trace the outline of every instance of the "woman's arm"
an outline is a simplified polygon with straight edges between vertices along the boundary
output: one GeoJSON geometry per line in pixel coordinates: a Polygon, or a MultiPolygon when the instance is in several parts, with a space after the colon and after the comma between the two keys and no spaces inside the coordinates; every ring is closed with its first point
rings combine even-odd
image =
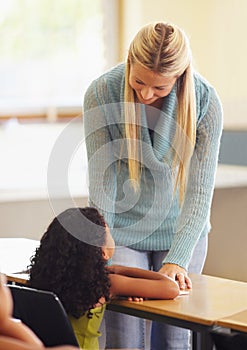
{"type": "Polygon", "coordinates": [[[183,204],[177,221],[176,232],[172,245],[166,257],[163,262],[163,266],[159,272],[166,274],[175,279],[178,273],[181,273],[179,281],[181,289],[186,283],[187,274],[186,272],[196,244],[201,237],[202,233],[207,234],[210,229],[209,224],[210,210],[212,201],[218,158],[221,134],[222,134],[222,109],[220,101],[214,89],[210,87],[210,98],[205,114],[198,123],[197,128],[197,138],[194,153],[191,159],[188,175],[188,180],[183,204]]]}
{"type": "Polygon", "coordinates": [[[91,84],[86,93],[84,99],[84,110],[83,121],[86,147],[88,160],[89,184],[89,204],[97,208],[103,214],[106,221],[110,227],[113,227],[114,219],[114,206],[116,194],[116,163],[114,158],[113,145],[113,141],[111,137],[109,128],[110,126],[107,118],[111,112],[107,110],[107,102],[104,103],[105,85],[103,81],[100,80],[91,84]]]}
{"type": "Polygon", "coordinates": [[[177,283],[172,279],[157,272],[136,268],[121,266],[117,265],[113,265],[108,268],[110,272],[109,276],[111,284],[111,296],[126,296],[146,298],[155,299],[173,299],[179,295],[179,288],[177,283]]]}

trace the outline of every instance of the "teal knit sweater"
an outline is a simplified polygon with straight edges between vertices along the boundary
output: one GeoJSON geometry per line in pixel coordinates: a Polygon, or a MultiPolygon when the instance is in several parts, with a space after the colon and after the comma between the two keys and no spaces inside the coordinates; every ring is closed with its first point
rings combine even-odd
{"type": "Polygon", "coordinates": [[[170,150],[176,126],[176,108],[177,104],[176,87],[165,97],[160,117],[152,134],[148,128],[145,105],[141,105],[141,130],[140,137],[142,170],[139,190],[135,191],[129,181],[126,142],[124,138],[124,97],[125,65],[121,63],[91,83],[84,97],[84,129],[88,157],[89,177],[89,198],[90,204],[98,208],[105,218],[109,226],[117,246],[126,246],[139,250],[170,250],[164,262],[174,263],[187,268],[197,241],[210,232],[210,210],[212,199],[222,127],[222,110],[220,101],[213,87],[197,73],[194,74],[197,109],[197,130],[196,143],[188,170],[186,192],[182,206],[179,206],[178,191],[174,192],[174,178],[172,174],[172,166],[173,154],[170,150]]]}

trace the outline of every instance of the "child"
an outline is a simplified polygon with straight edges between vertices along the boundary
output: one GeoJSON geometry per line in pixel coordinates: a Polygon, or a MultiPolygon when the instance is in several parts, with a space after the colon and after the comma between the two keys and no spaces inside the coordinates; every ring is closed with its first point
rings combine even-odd
{"type": "MultiPolygon", "coordinates": [[[[13,307],[13,302],[10,291],[5,284],[6,283],[6,279],[4,275],[0,273],[0,350],[42,350],[49,349],[44,347],[42,343],[34,333],[25,325],[18,320],[11,318],[12,311],[13,307]]],[[[71,346],[61,346],[57,347],[49,348],[51,350],[76,350],[76,348],[71,346]]]]}
{"type": "Polygon", "coordinates": [[[89,207],[84,208],[73,208],[65,210],[54,219],[41,239],[41,243],[31,261],[29,286],[54,292],[60,299],[68,314],[80,347],[84,349],[98,349],[98,338],[100,334],[98,330],[102,320],[106,303],[112,298],[118,296],[131,296],[137,301],[144,298],[163,299],[174,299],[179,293],[179,288],[177,283],[168,277],[156,272],[134,268],[129,268],[122,266],[107,266],[107,262],[113,256],[115,245],[109,229],[104,220],[96,208],[89,207]]]}

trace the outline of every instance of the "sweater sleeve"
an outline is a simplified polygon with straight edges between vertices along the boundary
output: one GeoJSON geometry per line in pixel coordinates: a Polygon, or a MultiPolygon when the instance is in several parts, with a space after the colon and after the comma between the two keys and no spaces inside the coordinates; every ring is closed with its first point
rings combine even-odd
{"type": "Polygon", "coordinates": [[[214,188],[216,169],[218,161],[218,157],[223,121],[221,104],[215,91],[211,86],[210,90],[211,92],[207,110],[203,118],[201,118],[197,127],[197,135],[195,148],[191,159],[189,168],[186,191],[184,201],[179,216],[177,220],[175,236],[170,249],[163,263],[172,263],[177,264],[187,269],[196,244],[205,230],[209,231],[210,227],[209,218],[214,188]]]}
{"type": "Polygon", "coordinates": [[[109,126],[107,123],[109,110],[108,110],[106,97],[107,91],[106,85],[103,79],[93,82],[89,87],[84,97],[83,111],[85,140],[88,159],[89,187],[89,204],[97,208],[101,213],[110,227],[113,227],[114,219],[114,206],[116,194],[116,163],[114,157],[114,153],[112,149],[112,141],[109,126]]]}

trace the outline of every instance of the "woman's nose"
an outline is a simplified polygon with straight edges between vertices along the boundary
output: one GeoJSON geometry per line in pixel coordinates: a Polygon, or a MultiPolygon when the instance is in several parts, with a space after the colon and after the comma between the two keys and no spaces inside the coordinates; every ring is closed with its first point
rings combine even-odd
{"type": "Polygon", "coordinates": [[[141,90],[141,95],[143,99],[147,100],[153,97],[153,92],[151,88],[146,87],[141,90]]]}

